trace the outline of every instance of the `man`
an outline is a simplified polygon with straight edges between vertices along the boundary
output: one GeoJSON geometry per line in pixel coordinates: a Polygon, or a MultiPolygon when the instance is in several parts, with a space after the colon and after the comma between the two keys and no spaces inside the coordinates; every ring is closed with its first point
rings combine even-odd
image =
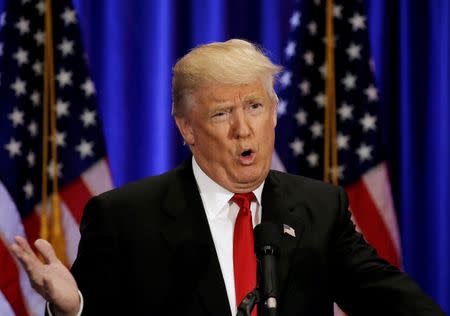
{"type": "MultiPolygon", "coordinates": [[[[34,288],[50,302],[53,314],[62,315],[127,315],[234,315],[243,296],[257,285],[256,260],[253,251],[252,228],[262,220],[288,226],[288,233],[279,232],[282,238],[278,263],[279,296],[278,303],[279,315],[332,315],[334,301],[351,315],[444,315],[437,306],[403,273],[379,258],[374,251],[355,230],[350,218],[346,196],[343,189],[306,178],[270,171],[275,136],[277,97],[273,89],[275,77],[281,70],[250,43],[240,40],[231,40],[198,47],[178,61],[174,68],[173,83],[173,115],[186,144],[190,147],[193,157],[177,168],[165,174],[136,182],[93,198],[86,207],[81,226],[81,237],[78,256],[72,268],[73,277],[55,256],[51,246],[42,239],[35,244],[47,263],[41,264],[24,239],[18,237],[11,249],[26,269],[34,288]]],[[[264,310],[260,308],[257,315],[264,315],[264,310]]]]}

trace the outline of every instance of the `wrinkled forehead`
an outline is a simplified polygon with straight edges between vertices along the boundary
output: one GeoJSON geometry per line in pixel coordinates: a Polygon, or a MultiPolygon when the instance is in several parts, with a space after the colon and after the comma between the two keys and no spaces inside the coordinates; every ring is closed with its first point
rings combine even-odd
{"type": "Polygon", "coordinates": [[[195,94],[194,94],[198,102],[211,104],[232,103],[238,102],[243,103],[258,100],[262,102],[269,99],[268,93],[260,81],[257,81],[250,84],[233,85],[210,83],[204,85],[198,89],[195,94]]]}

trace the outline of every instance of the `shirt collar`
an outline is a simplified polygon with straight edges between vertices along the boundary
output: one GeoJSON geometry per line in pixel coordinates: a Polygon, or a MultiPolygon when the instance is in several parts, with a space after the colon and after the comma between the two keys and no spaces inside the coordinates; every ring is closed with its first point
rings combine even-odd
{"type": "MultiPolygon", "coordinates": [[[[200,167],[196,161],[194,157],[192,157],[192,165],[194,176],[196,180],[201,197],[204,204],[206,214],[208,218],[217,216],[220,211],[230,200],[233,197],[234,193],[229,191],[222,187],[209,177],[200,167]]],[[[264,180],[253,192],[259,205],[261,205],[261,200],[262,192],[264,185],[264,180]]]]}

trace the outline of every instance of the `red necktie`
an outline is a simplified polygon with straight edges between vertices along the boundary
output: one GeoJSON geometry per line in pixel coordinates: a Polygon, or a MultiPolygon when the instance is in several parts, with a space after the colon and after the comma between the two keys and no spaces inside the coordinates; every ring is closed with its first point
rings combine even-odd
{"type": "MultiPolygon", "coordinates": [[[[240,208],[235,224],[233,240],[233,253],[234,273],[236,297],[236,305],[238,306],[246,295],[256,287],[257,270],[256,263],[256,257],[254,251],[254,242],[252,218],[250,207],[251,202],[255,197],[251,191],[250,193],[236,194],[232,197],[231,201],[235,202],[240,208]]],[[[256,316],[256,305],[251,315],[256,316]]]]}

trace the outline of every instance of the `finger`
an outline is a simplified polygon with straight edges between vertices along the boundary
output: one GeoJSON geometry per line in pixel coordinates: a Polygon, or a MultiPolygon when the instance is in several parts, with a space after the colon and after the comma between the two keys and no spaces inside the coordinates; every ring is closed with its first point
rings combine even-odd
{"type": "Polygon", "coordinates": [[[21,261],[23,256],[25,253],[23,249],[18,245],[16,244],[11,244],[9,248],[11,252],[15,257],[21,261]]]}
{"type": "Polygon", "coordinates": [[[20,236],[15,236],[15,239],[17,243],[28,255],[36,257],[37,260],[37,257],[34,252],[31,248],[27,240],[24,238],[20,236]]]}
{"type": "Polygon", "coordinates": [[[20,236],[16,236],[15,239],[17,243],[23,250],[34,264],[40,264],[41,262],[32,249],[26,239],[20,236]]]}
{"type": "Polygon", "coordinates": [[[14,244],[10,246],[11,253],[16,257],[27,272],[30,276],[36,265],[36,261],[32,258],[30,256],[22,247],[17,244],[14,244]]]}
{"type": "Polygon", "coordinates": [[[39,239],[35,241],[35,245],[40,254],[42,255],[46,263],[55,263],[59,261],[57,257],[53,248],[49,242],[43,239],[39,239]]]}

